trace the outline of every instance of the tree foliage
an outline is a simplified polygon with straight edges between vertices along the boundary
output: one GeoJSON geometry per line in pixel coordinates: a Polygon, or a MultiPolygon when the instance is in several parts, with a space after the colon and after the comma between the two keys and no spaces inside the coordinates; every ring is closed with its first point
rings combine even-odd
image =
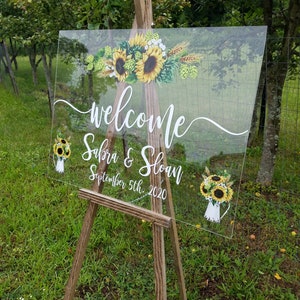
{"type": "MultiPolygon", "coordinates": [[[[299,47],[293,37],[299,36],[300,0],[267,0],[263,1],[259,0],[248,1],[240,0],[219,0],[215,1],[201,0],[152,0],[155,27],[202,26],[237,26],[268,25],[267,65],[267,74],[262,73],[261,79],[267,93],[268,114],[266,122],[262,160],[258,177],[258,181],[265,185],[269,185],[272,180],[278,143],[278,138],[280,127],[280,116],[281,100],[283,85],[288,74],[293,74],[298,70],[296,66],[299,61],[299,47]]],[[[53,0],[0,0],[1,11],[0,16],[0,39],[11,39],[29,55],[34,75],[39,62],[38,55],[42,55],[46,74],[52,73],[46,68],[51,68],[51,58],[55,52],[56,48],[59,30],[76,29],[99,29],[130,28],[134,17],[134,1],[114,0],[63,0],[59,1],[53,0]],[[45,58],[48,54],[48,62],[45,58]]]]}

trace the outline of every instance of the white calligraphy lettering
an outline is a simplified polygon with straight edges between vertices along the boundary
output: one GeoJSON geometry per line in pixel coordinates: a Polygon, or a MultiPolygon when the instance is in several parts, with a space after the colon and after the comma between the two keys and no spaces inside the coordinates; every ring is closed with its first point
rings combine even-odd
{"type": "Polygon", "coordinates": [[[82,159],[86,161],[88,161],[93,157],[95,157],[99,162],[102,161],[106,161],[107,164],[110,164],[111,162],[116,163],[119,157],[118,157],[117,153],[110,153],[108,149],[108,143],[109,145],[108,139],[106,139],[102,142],[98,148],[91,148],[88,140],[91,136],[91,143],[95,142],[94,141],[94,134],[92,133],[86,133],[83,140],[87,150],[82,155],[82,159]]]}
{"type": "Polygon", "coordinates": [[[121,179],[120,178],[120,173],[115,174],[117,175],[110,176],[105,172],[99,174],[96,172],[97,166],[94,164],[93,163],[90,167],[91,174],[89,177],[90,180],[94,180],[97,179],[98,185],[99,187],[102,181],[103,182],[111,183],[112,187],[116,187],[120,186],[123,190],[126,186],[126,183],[121,179]]]}
{"type": "Polygon", "coordinates": [[[150,149],[149,154],[152,158],[155,153],[155,151],[154,147],[150,146],[146,146],[142,148],[141,154],[143,159],[145,163],[145,165],[140,168],[139,172],[141,176],[149,176],[152,172],[156,175],[163,172],[169,177],[174,177],[176,180],[176,184],[179,184],[181,180],[183,174],[182,167],[180,166],[168,166],[170,165],[165,166],[163,162],[164,158],[164,152],[159,152],[156,157],[154,161],[155,162],[151,164],[148,159],[146,151],[150,149]]]}
{"type": "MultiPolygon", "coordinates": [[[[158,115],[158,116],[151,115],[147,116],[144,112],[138,114],[132,109],[127,109],[131,100],[133,92],[132,88],[129,84],[123,91],[117,104],[115,111],[113,113],[113,109],[110,105],[105,108],[103,106],[99,107],[93,102],[91,109],[87,111],[80,111],[67,101],[61,99],[56,101],[55,103],[64,102],[78,112],[82,114],[90,113],[90,121],[96,128],[100,128],[101,124],[107,125],[114,124],[115,130],[120,133],[125,128],[129,129],[135,126],[141,128],[147,125],[148,132],[153,132],[155,128],[159,129],[164,128],[164,144],[167,149],[171,147],[174,137],[182,138],[189,130],[194,122],[201,120],[207,121],[228,134],[235,136],[245,135],[249,130],[237,133],[232,132],[226,129],[216,122],[206,117],[197,117],[191,120],[186,123],[186,118],[181,115],[175,119],[174,116],[174,112],[175,108],[173,104],[170,104],[162,116],[158,115]]],[[[88,158],[94,150],[90,149],[86,142],[85,144],[88,150],[85,154],[88,158]]]]}

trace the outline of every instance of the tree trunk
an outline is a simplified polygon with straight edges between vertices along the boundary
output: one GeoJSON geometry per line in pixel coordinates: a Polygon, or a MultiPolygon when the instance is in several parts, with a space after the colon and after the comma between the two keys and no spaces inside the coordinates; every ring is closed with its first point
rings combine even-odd
{"type": "Polygon", "coordinates": [[[88,74],[88,98],[89,104],[92,104],[93,100],[94,102],[93,91],[94,93],[93,88],[94,90],[93,85],[93,73],[89,71],[88,74]]]}
{"type": "Polygon", "coordinates": [[[4,56],[6,63],[7,70],[9,74],[14,91],[17,95],[19,94],[18,87],[15,78],[14,73],[12,69],[11,61],[9,55],[6,45],[4,41],[1,42],[1,43],[4,55],[4,56]]]}
{"type": "Polygon", "coordinates": [[[254,143],[257,139],[260,128],[259,129],[261,122],[261,115],[262,111],[261,111],[264,92],[266,81],[265,79],[266,75],[266,69],[264,65],[263,64],[261,71],[259,82],[258,89],[256,97],[255,104],[252,117],[250,132],[247,145],[249,147],[253,146],[254,143]]]}
{"type": "Polygon", "coordinates": [[[47,58],[45,53],[43,53],[42,56],[42,60],[45,76],[47,85],[48,95],[49,104],[50,110],[50,115],[52,116],[54,98],[54,94],[52,82],[51,77],[51,70],[47,62],[47,58]]]}
{"type": "Polygon", "coordinates": [[[274,171],[275,161],[278,148],[280,126],[281,106],[282,92],[285,76],[288,70],[283,70],[279,74],[281,68],[274,66],[271,70],[269,69],[267,77],[267,88],[266,92],[267,100],[267,109],[268,113],[266,125],[264,133],[264,138],[263,151],[259,170],[257,178],[258,182],[265,186],[271,185],[273,177],[274,171]],[[278,73],[279,75],[282,79],[278,81],[278,73]],[[284,72],[285,74],[281,73],[284,72]]]}
{"type": "Polygon", "coordinates": [[[38,84],[38,79],[37,72],[38,66],[41,61],[41,58],[37,60],[37,49],[36,44],[29,49],[29,59],[31,67],[32,72],[32,76],[33,82],[35,86],[38,84]]]}
{"type": "Polygon", "coordinates": [[[264,129],[265,128],[266,112],[267,107],[266,102],[266,82],[264,82],[263,91],[262,90],[261,100],[260,115],[259,119],[258,134],[258,138],[263,137],[264,129]]]}
{"type": "MultiPolygon", "coordinates": [[[[267,53],[267,59],[269,59],[269,65],[267,73],[267,88],[266,92],[267,100],[267,109],[268,113],[266,126],[264,136],[264,140],[263,151],[259,170],[257,180],[261,184],[266,186],[271,184],[273,178],[276,156],[278,148],[278,144],[280,128],[280,122],[281,106],[282,92],[288,69],[289,60],[292,55],[292,48],[293,42],[300,24],[300,0],[290,0],[287,15],[287,19],[283,37],[281,41],[281,47],[280,54],[277,61],[275,62],[271,60],[272,56],[267,53]]],[[[271,12],[265,12],[265,16],[269,16],[271,12]]],[[[272,25],[269,29],[269,33],[272,33],[272,25]]],[[[273,1],[264,1],[270,3],[273,1]]]]}
{"type": "Polygon", "coordinates": [[[37,68],[38,64],[36,62],[36,55],[37,57],[36,51],[34,46],[30,51],[29,56],[30,66],[31,64],[32,76],[33,82],[35,86],[38,84],[37,72],[37,68]]]}
{"type": "Polygon", "coordinates": [[[15,69],[16,70],[18,70],[18,63],[16,57],[17,59],[18,50],[15,42],[13,45],[13,42],[11,38],[9,40],[10,42],[10,46],[12,55],[11,62],[14,63],[15,69]]]}

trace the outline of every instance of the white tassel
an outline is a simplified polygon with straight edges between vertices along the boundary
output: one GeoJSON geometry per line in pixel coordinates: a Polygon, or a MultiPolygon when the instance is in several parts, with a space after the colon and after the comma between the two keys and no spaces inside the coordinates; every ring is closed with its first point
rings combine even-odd
{"type": "Polygon", "coordinates": [[[211,199],[207,200],[209,201],[204,217],[208,220],[212,222],[220,223],[220,204],[221,203],[217,202],[214,204],[213,204],[211,199]]]}
{"type": "Polygon", "coordinates": [[[60,157],[60,158],[57,159],[56,166],[56,171],[59,173],[64,173],[64,159],[60,157]]]}

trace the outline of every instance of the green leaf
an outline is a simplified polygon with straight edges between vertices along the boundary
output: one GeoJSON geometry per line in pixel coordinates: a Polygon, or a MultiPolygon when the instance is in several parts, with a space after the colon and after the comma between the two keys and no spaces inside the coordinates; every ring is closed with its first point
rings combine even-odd
{"type": "Polygon", "coordinates": [[[100,25],[100,23],[88,23],[88,29],[91,30],[95,30],[99,29],[100,25]]]}

